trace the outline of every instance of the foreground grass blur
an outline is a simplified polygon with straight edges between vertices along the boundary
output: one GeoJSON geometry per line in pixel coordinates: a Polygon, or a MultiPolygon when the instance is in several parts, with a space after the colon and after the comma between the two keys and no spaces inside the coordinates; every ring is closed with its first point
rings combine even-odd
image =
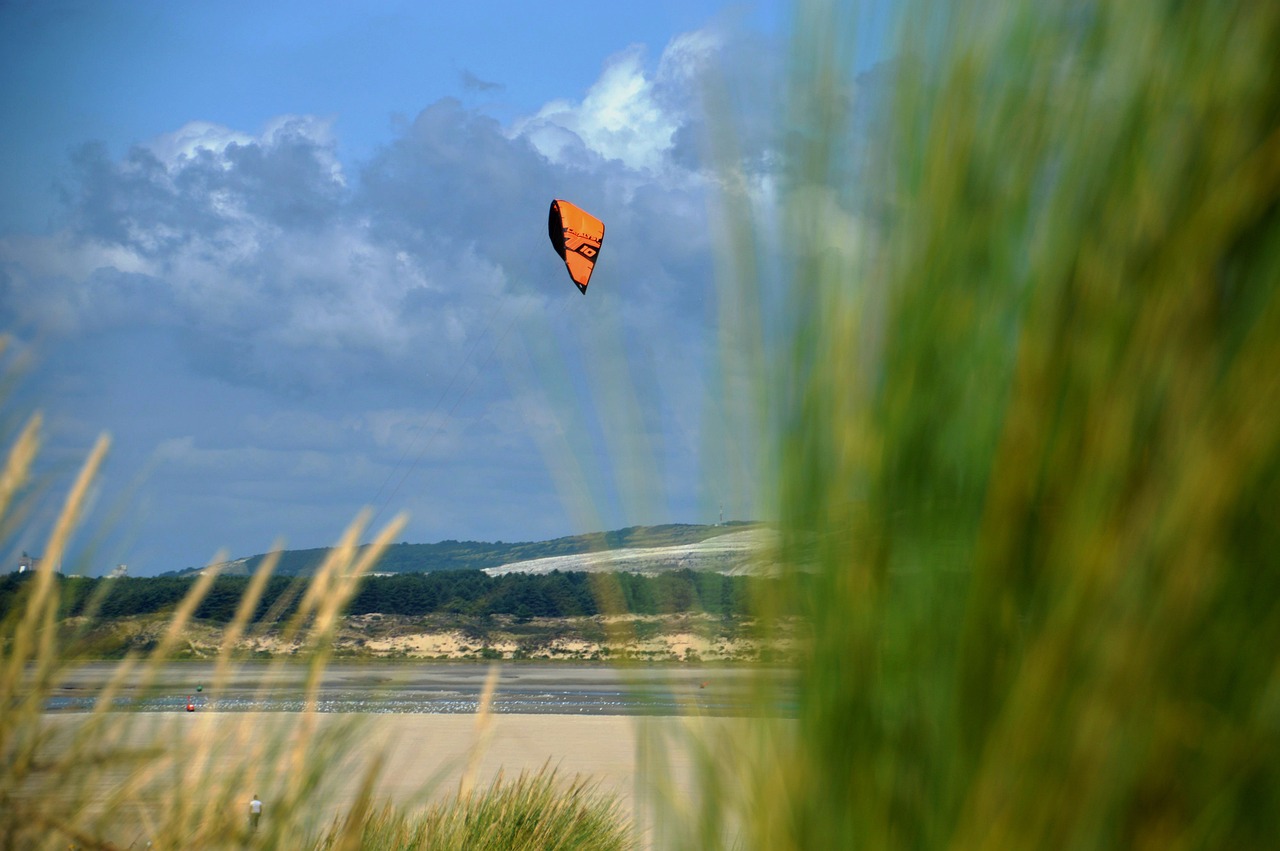
{"type": "MultiPolygon", "coordinates": [[[[803,603],[812,630],[801,669],[797,728],[759,724],[755,736],[709,748],[703,763],[705,805],[688,814],[669,844],[701,849],[733,841],[751,848],[1274,848],[1280,817],[1280,93],[1280,6],[1274,3],[1058,2],[997,4],[909,2],[896,59],[870,79],[853,75],[855,35],[838,4],[806,3],[798,20],[789,97],[789,169],[780,205],[749,221],[745,194],[726,199],[738,235],[779,221],[791,264],[784,367],[762,392],[779,436],[765,466],[776,470],[785,562],[817,577],[803,603]],[[876,85],[883,86],[863,152],[848,128],[876,85]]],[[[740,262],[725,298],[762,304],[761,285],[740,262]]]]}
{"type": "MultiPolygon", "coordinates": [[[[419,814],[411,815],[388,805],[360,820],[358,833],[353,831],[350,847],[374,851],[408,849],[427,851],[451,851],[524,849],[618,851],[634,847],[616,801],[598,795],[583,779],[576,779],[566,787],[555,781],[554,774],[545,770],[535,774],[524,774],[509,783],[500,778],[486,791],[437,802],[419,814]]],[[[343,847],[339,827],[318,847],[323,851],[343,847]]]]}
{"type": "MultiPolygon", "coordinates": [[[[320,725],[315,701],[338,621],[359,582],[403,525],[393,520],[366,549],[358,546],[365,518],[353,523],[314,578],[294,586],[302,600],[281,631],[288,638],[301,637],[306,668],[306,710],[269,722],[251,712],[224,723],[179,712],[166,716],[118,710],[116,699],[126,691],[135,702],[153,692],[162,664],[171,658],[195,610],[212,585],[216,570],[200,576],[174,611],[162,639],[146,654],[130,654],[120,663],[89,714],[48,715],[44,708],[63,678],[79,661],[56,629],[61,601],[55,575],[108,446],[100,439],[70,491],[34,579],[0,625],[0,847],[34,849],[146,847],[212,849],[242,847],[292,849],[402,848],[404,836],[430,834],[429,848],[628,848],[631,835],[615,801],[579,781],[563,782],[552,772],[521,776],[478,792],[462,789],[444,804],[423,812],[375,810],[371,796],[379,777],[381,759],[361,759],[361,724],[346,718],[320,725]],[[247,818],[248,795],[259,789],[270,804],[258,831],[250,831],[247,818]],[[359,793],[348,806],[342,802],[348,764],[366,765],[359,793]],[[333,811],[347,812],[325,830],[333,811]]],[[[274,568],[274,560],[253,577],[226,632],[211,686],[216,693],[237,667],[234,649],[245,630],[278,627],[273,616],[249,623],[274,568]]],[[[7,524],[29,479],[39,443],[40,418],[34,416],[19,433],[0,472],[0,529],[7,524]]],[[[282,656],[272,666],[291,664],[282,656]]]]}

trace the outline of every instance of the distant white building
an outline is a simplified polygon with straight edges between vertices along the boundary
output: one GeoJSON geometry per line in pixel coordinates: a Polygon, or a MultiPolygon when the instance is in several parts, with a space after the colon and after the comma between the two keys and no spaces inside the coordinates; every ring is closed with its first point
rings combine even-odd
{"type": "MultiPolygon", "coordinates": [[[[42,557],[31,556],[24,551],[20,558],[15,572],[20,573],[34,572],[39,569],[43,561],[42,557]]],[[[54,571],[61,574],[61,563],[54,566],[54,571]]]]}

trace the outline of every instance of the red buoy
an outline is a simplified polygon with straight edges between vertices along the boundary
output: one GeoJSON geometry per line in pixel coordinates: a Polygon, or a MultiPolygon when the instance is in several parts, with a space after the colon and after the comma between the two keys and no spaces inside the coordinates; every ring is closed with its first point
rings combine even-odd
{"type": "Polygon", "coordinates": [[[191,698],[189,697],[186,707],[186,711],[191,712],[195,712],[195,707],[193,702],[191,698]]]}

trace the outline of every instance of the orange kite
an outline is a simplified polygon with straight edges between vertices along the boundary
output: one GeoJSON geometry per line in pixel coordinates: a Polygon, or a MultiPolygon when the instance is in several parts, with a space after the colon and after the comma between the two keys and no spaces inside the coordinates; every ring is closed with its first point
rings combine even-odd
{"type": "Polygon", "coordinates": [[[564,261],[571,277],[581,293],[585,294],[595,263],[599,255],[604,235],[604,226],[602,222],[571,203],[563,200],[553,200],[550,207],[548,226],[550,239],[557,252],[564,261]]]}

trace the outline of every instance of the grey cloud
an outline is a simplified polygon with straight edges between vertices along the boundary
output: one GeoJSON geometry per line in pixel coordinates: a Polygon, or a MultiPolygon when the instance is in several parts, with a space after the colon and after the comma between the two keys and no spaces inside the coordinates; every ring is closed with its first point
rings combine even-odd
{"type": "MultiPolygon", "coordinates": [[[[354,188],[333,172],[332,146],[318,141],[304,122],[247,142],[241,133],[219,145],[204,141],[210,132],[176,134],[182,153],[165,155],[141,146],[114,162],[101,146],[86,146],[75,156],[76,182],[70,190],[72,234],[82,242],[131,252],[156,298],[150,320],[186,324],[199,362],[233,380],[304,387],[413,361],[430,365],[465,338],[495,301],[514,292],[555,299],[545,286],[558,267],[548,253],[542,216],[552,197],[571,197],[607,219],[611,231],[599,274],[641,301],[681,308],[683,321],[705,300],[710,260],[705,231],[706,200],[696,182],[665,186],[640,179],[619,161],[605,161],[584,149],[570,163],[551,163],[520,136],[510,137],[499,123],[447,98],[424,109],[404,132],[365,165],[354,188]]],[[[114,301],[122,290],[108,270],[53,286],[73,305],[89,292],[114,301]]],[[[675,99],[681,78],[663,79],[675,99]]],[[[96,311],[95,321],[113,321],[111,312],[96,311]]]]}
{"type": "Polygon", "coordinates": [[[517,259],[532,254],[533,212],[547,205],[561,179],[557,171],[522,139],[508,139],[495,120],[463,108],[457,100],[444,99],[424,109],[401,136],[371,161],[361,174],[361,194],[356,203],[385,224],[385,235],[407,247],[421,249],[432,235],[443,235],[460,247],[474,245],[484,255],[498,258],[507,269],[529,269],[517,259]]]}
{"type": "Polygon", "coordinates": [[[259,227],[316,229],[331,221],[341,209],[344,188],[332,172],[326,152],[302,134],[277,133],[271,144],[229,144],[220,154],[203,148],[168,165],[146,147],[134,147],[121,162],[112,162],[103,145],[87,144],[73,155],[76,184],[66,195],[72,201],[72,227],[84,238],[127,246],[147,256],[162,258],[198,239],[216,246],[238,237],[239,227],[248,221],[259,227]]]}

